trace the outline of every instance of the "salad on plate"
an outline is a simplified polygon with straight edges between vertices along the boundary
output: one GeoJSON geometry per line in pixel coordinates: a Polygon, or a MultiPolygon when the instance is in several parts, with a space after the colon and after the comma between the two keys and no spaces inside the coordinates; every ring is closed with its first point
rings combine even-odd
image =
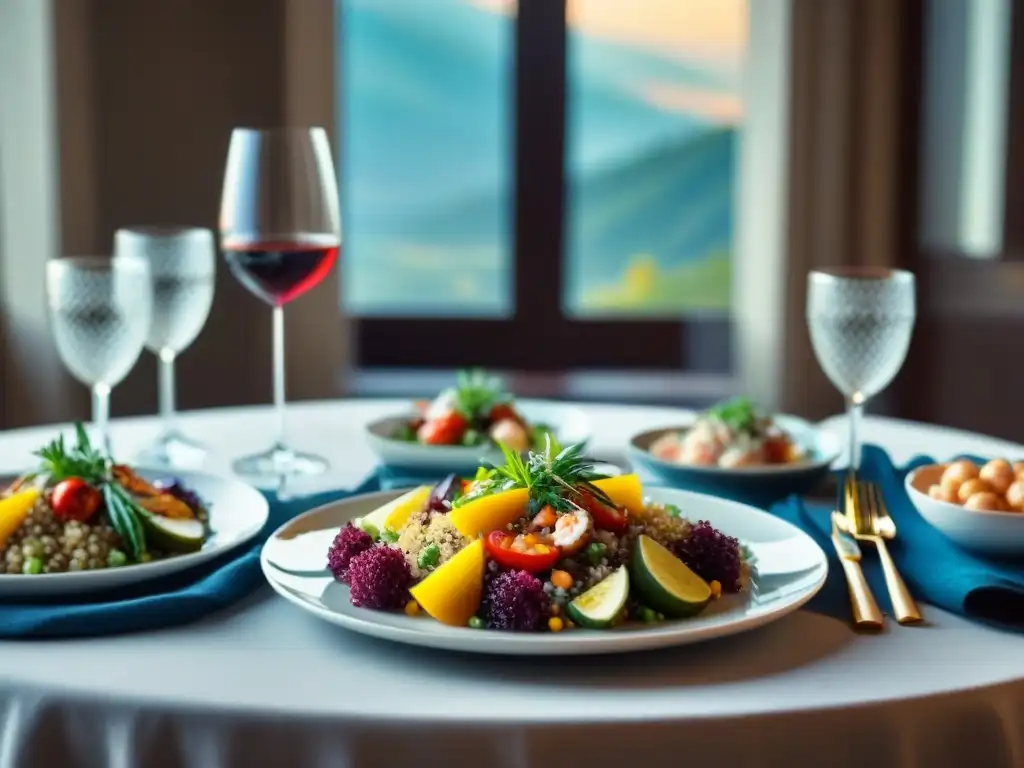
{"type": "Polygon", "coordinates": [[[496,378],[478,370],[458,371],[456,386],[444,390],[431,401],[423,401],[415,403],[415,412],[398,426],[393,437],[399,440],[431,446],[464,446],[469,447],[492,446],[501,443],[518,452],[543,448],[546,436],[554,430],[550,425],[529,422],[517,409],[513,396],[504,389],[496,378]]]}
{"type": "Polygon", "coordinates": [[[785,430],[780,427],[771,416],[760,413],[748,398],[737,398],[715,406],[699,415],[693,424],[684,430],[673,430],[666,432],[651,443],[649,451],[654,457],[673,464],[727,468],[755,467],[804,463],[808,458],[806,453],[785,430]]]}
{"type": "Polygon", "coordinates": [[[200,550],[209,535],[207,505],[192,491],[173,478],[151,483],[127,465],[117,464],[92,446],[83,425],[77,424],[75,445],[66,443],[63,434],[36,452],[39,468],[18,478],[6,488],[0,487],[0,573],[32,575],[108,569],[170,558],[200,550]]]}
{"type": "Polygon", "coordinates": [[[647,502],[637,475],[609,477],[598,474],[578,444],[562,449],[549,436],[543,449],[523,456],[503,445],[504,464],[479,470],[470,479],[452,475],[436,485],[416,488],[354,522],[347,523],[335,536],[327,554],[328,567],[337,580],[349,586],[352,605],[369,610],[404,612],[412,617],[422,613],[446,625],[514,632],[556,632],[578,628],[603,630],[629,623],[652,623],[695,616],[726,593],[741,593],[749,589],[753,558],[741,544],[704,521],[689,521],[678,507],[647,502]]]}

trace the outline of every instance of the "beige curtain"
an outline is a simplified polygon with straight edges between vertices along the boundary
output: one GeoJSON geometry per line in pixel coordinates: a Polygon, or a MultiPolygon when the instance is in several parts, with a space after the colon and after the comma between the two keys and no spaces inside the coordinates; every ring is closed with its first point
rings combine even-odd
{"type": "Polygon", "coordinates": [[[805,318],[806,276],[814,267],[846,265],[906,266],[914,218],[911,196],[906,195],[904,154],[912,149],[904,130],[908,104],[919,96],[912,91],[913,37],[918,22],[912,3],[901,0],[792,0],[789,153],[785,259],[784,309],[777,329],[781,366],[779,370],[779,407],[817,420],[840,410],[841,398],[821,372],[811,349],[805,318]]]}

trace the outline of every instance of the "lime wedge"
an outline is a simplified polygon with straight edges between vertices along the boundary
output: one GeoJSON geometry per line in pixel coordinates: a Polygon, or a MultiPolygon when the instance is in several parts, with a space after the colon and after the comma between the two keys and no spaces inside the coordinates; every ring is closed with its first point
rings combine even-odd
{"type": "Polygon", "coordinates": [[[622,612],[629,594],[629,575],[626,566],[622,566],[610,575],[571,602],[566,609],[570,618],[579,626],[594,629],[607,628],[613,624],[622,612]]]}
{"type": "Polygon", "coordinates": [[[683,618],[695,615],[705,608],[711,597],[709,585],[660,543],[645,535],[640,535],[635,545],[631,564],[634,585],[640,598],[647,606],[671,618],[683,618]]]}
{"type": "Polygon", "coordinates": [[[355,526],[375,536],[386,529],[396,532],[405,524],[411,514],[421,508],[429,495],[431,487],[426,485],[414,489],[383,505],[367,515],[355,521],[355,526]]]}

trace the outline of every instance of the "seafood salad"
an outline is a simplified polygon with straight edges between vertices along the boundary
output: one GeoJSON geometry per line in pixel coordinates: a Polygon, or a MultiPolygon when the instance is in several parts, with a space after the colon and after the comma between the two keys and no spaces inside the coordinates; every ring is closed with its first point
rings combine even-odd
{"type": "Polygon", "coordinates": [[[431,401],[423,401],[415,403],[415,413],[398,427],[394,437],[401,440],[435,446],[479,446],[502,443],[519,452],[543,447],[546,435],[552,432],[549,426],[531,423],[517,410],[513,397],[505,391],[497,380],[481,371],[458,371],[456,386],[443,391],[431,401]]]}
{"type": "Polygon", "coordinates": [[[447,625],[512,632],[558,632],[576,629],[605,630],[629,622],[652,623],[695,616],[724,594],[748,590],[752,557],[738,541],[703,521],[690,521],[678,507],[646,501],[637,475],[609,477],[598,474],[577,445],[562,449],[549,437],[545,449],[523,456],[503,446],[504,465],[479,469],[471,479],[451,475],[436,485],[416,488],[339,530],[326,556],[335,579],[350,586],[350,600],[355,607],[428,616],[447,625]]]}
{"type": "Polygon", "coordinates": [[[701,414],[686,431],[669,431],[657,438],[649,448],[650,453],[661,460],[682,465],[735,468],[798,463],[806,459],[806,455],[787,433],[776,424],[771,417],[759,414],[751,402],[743,397],[716,406],[701,414]]]}

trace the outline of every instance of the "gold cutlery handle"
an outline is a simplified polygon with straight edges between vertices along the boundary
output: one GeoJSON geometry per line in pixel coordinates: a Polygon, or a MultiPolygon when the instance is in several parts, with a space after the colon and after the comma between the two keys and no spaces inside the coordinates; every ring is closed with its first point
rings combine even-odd
{"type": "Polygon", "coordinates": [[[881,629],[883,622],[883,616],[871,592],[859,563],[855,561],[841,558],[842,564],[848,585],[852,609],[854,626],[860,629],[881,629]]]}
{"type": "Polygon", "coordinates": [[[888,549],[884,539],[878,538],[876,543],[883,570],[884,576],[893,607],[894,615],[899,624],[915,624],[923,621],[922,615],[898,571],[888,549]]]}

